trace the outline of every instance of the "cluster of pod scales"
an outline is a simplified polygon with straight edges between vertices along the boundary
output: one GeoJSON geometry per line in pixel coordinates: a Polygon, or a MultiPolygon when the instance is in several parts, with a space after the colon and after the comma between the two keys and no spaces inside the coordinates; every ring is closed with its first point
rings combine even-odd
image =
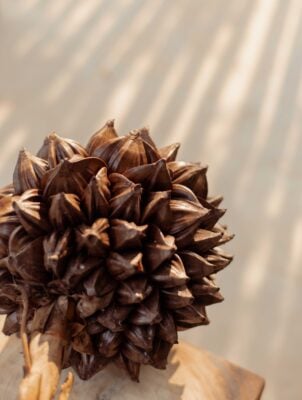
{"type": "Polygon", "coordinates": [[[24,150],[20,151],[13,177],[13,183],[0,190],[0,313],[6,315],[3,331],[7,336],[19,332],[21,320],[24,316],[24,294],[28,303],[25,319],[25,329],[30,338],[35,332],[56,334],[64,341],[63,367],[73,367],[81,379],[88,379],[111,362],[125,369],[133,380],[138,380],[141,364],[148,364],[160,369],[166,368],[168,354],[178,339],[178,331],[209,323],[206,313],[206,306],[224,300],[214,282],[214,275],[229,264],[233,258],[219,247],[232,238],[226,227],[218,222],[225,212],[220,206],[222,197],[209,197],[206,174],[207,168],[199,163],[176,161],[179,143],[158,149],[145,128],[121,136],[117,135],[113,121],[109,121],[91,137],[86,148],[75,141],[50,133],[36,156],[24,150]]]}

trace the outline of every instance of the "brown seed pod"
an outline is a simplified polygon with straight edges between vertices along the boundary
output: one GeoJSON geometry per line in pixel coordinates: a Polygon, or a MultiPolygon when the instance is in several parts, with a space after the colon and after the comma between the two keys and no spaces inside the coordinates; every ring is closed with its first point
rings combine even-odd
{"type": "Polygon", "coordinates": [[[0,190],[0,312],[7,315],[3,330],[8,336],[20,329],[22,310],[22,297],[25,293],[28,299],[28,311],[26,317],[26,328],[31,338],[35,333],[59,336],[64,368],[71,365],[82,379],[88,379],[112,361],[124,369],[133,380],[138,380],[141,364],[149,364],[158,369],[165,368],[171,347],[178,341],[178,331],[209,323],[205,307],[224,300],[214,281],[214,274],[224,268],[232,261],[232,256],[219,248],[233,237],[219,221],[225,212],[220,206],[222,197],[208,197],[207,167],[200,164],[177,161],[178,143],[158,149],[146,127],[123,136],[118,136],[113,121],[109,121],[91,137],[86,148],[73,140],[62,138],[55,134],[48,135],[36,157],[23,149],[19,155],[13,178],[13,184],[0,190]]]}

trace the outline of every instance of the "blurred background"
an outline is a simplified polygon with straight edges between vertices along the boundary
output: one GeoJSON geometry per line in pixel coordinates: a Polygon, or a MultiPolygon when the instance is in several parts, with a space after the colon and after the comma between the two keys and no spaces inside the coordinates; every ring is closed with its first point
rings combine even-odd
{"type": "Polygon", "coordinates": [[[211,351],[264,376],[267,384],[263,400],[297,400],[302,398],[302,322],[301,318],[302,270],[301,266],[302,234],[301,180],[302,166],[302,0],[149,0],[0,0],[0,185],[10,182],[18,151],[23,146],[34,153],[39,148],[45,135],[52,131],[85,143],[90,135],[108,119],[115,118],[118,131],[122,134],[147,124],[159,146],[178,141],[183,143],[178,158],[190,161],[199,160],[210,165],[208,174],[211,194],[224,194],[228,212],[223,219],[237,236],[227,247],[236,257],[231,266],[219,275],[218,282],[225,297],[225,302],[208,310],[212,325],[195,329],[182,334],[186,340],[211,351]]]}

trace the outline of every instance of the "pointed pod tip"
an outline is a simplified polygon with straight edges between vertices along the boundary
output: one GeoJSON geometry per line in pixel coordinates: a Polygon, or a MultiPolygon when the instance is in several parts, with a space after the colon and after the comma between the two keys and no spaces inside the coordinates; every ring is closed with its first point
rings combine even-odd
{"type": "Polygon", "coordinates": [[[149,133],[150,131],[150,129],[148,125],[143,126],[142,129],[141,127],[139,131],[143,133],[149,133]]]}
{"type": "Polygon", "coordinates": [[[114,127],[115,119],[111,119],[106,122],[106,126],[112,128],[114,127]]]}
{"type": "Polygon", "coordinates": [[[51,132],[48,136],[49,140],[56,140],[58,138],[58,134],[57,136],[56,132],[52,131],[54,132],[51,132]]]}
{"type": "Polygon", "coordinates": [[[19,158],[26,158],[30,156],[31,155],[29,151],[25,149],[27,148],[23,147],[22,147],[19,152],[19,158]]]}
{"type": "Polygon", "coordinates": [[[135,130],[131,130],[128,135],[130,138],[131,139],[133,140],[137,138],[138,136],[139,138],[140,132],[140,131],[136,129],[135,130]]]}
{"type": "Polygon", "coordinates": [[[140,183],[137,183],[133,185],[133,189],[135,193],[138,193],[142,191],[142,187],[140,183]]]}

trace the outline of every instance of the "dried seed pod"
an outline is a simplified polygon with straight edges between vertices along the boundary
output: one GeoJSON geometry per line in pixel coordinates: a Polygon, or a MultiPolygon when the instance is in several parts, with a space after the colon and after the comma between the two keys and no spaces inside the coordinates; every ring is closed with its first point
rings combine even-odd
{"type": "Polygon", "coordinates": [[[110,180],[112,184],[112,197],[110,201],[110,218],[117,218],[138,223],[140,218],[140,208],[142,189],[140,184],[135,184],[129,180],[124,176],[120,174],[115,173],[110,175],[110,180]]]}
{"type": "Polygon", "coordinates": [[[88,379],[110,362],[114,362],[126,371],[132,379],[138,381],[141,364],[148,364],[160,369],[165,368],[171,347],[178,341],[178,331],[209,323],[205,307],[223,300],[213,276],[232,261],[232,257],[218,247],[232,239],[227,227],[219,223],[225,211],[220,205],[222,196],[208,197],[207,167],[200,164],[177,161],[178,143],[158,149],[151,137],[147,127],[118,137],[113,121],[109,121],[89,139],[86,149],[76,142],[51,133],[45,140],[37,156],[21,150],[14,173],[13,184],[0,190],[0,312],[7,315],[3,330],[8,335],[20,330],[21,303],[25,292],[29,299],[26,327],[29,336],[45,334],[58,338],[63,349],[63,367],[72,366],[82,379],[88,379]]]}
{"type": "Polygon", "coordinates": [[[70,139],[61,137],[55,133],[52,133],[46,137],[42,146],[38,152],[37,156],[47,161],[50,168],[55,168],[62,160],[71,158],[75,155],[85,157],[89,156],[84,147],[75,141],[70,139]]]}
{"type": "Polygon", "coordinates": [[[50,221],[55,228],[61,230],[65,229],[67,225],[68,226],[73,226],[83,222],[83,213],[80,206],[80,199],[75,195],[71,193],[65,193],[61,192],[51,197],[51,203],[49,211],[49,217],[50,221]]]}
{"type": "Polygon", "coordinates": [[[22,194],[18,199],[14,200],[13,205],[15,211],[17,215],[20,222],[25,230],[32,236],[36,236],[44,233],[50,231],[50,225],[47,216],[47,207],[42,198],[41,193],[38,189],[29,189],[22,194]]]}
{"type": "Polygon", "coordinates": [[[114,250],[123,250],[135,248],[141,248],[143,241],[146,236],[146,232],[148,225],[139,226],[132,222],[128,222],[123,220],[117,219],[112,219],[111,222],[110,236],[111,238],[111,244],[114,250]]]}
{"type": "Polygon", "coordinates": [[[197,196],[205,199],[207,198],[208,190],[207,177],[206,179],[207,166],[203,166],[197,163],[189,163],[176,161],[169,163],[169,168],[172,174],[173,179],[173,183],[181,184],[190,188],[197,196]]]}
{"type": "Polygon", "coordinates": [[[131,306],[116,304],[112,304],[100,313],[98,315],[97,319],[100,324],[113,332],[123,331],[125,328],[123,323],[125,321],[132,309],[131,306]]]}
{"type": "Polygon", "coordinates": [[[146,351],[151,351],[153,347],[153,342],[155,335],[155,329],[154,325],[146,326],[140,326],[132,325],[125,331],[125,335],[129,341],[137,347],[138,347],[146,351]]]}
{"type": "Polygon", "coordinates": [[[117,172],[122,173],[128,169],[137,166],[155,162],[160,158],[156,150],[146,142],[142,138],[139,131],[133,131],[127,135],[108,140],[97,148],[95,148],[92,154],[94,157],[98,157],[106,162],[108,169],[112,172],[117,172]]]}
{"type": "Polygon", "coordinates": [[[24,149],[20,151],[16,166],[14,171],[13,178],[13,183],[15,191],[15,194],[21,194],[25,191],[29,189],[33,189],[40,188],[41,180],[45,174],[48,168],[48,163],[44,160],[38,157],[34,156],[24,149]]]}
{"type": "Polygon", "coordinates": [[[65,159],[53,169],[47,172],[43,177],[42,185],[44,198],[60,193],[73,193],[81,196],[88,183],[91,179],[104,165],[102,161],[94,157],[84,158],[75,156],[70,159],[65,159]]]}
{"type": "Polygon", "coordinates": [[[186,273],[184,266],[180,257],[176,254],[168,263],[163,265],[157,269],[154,273],[152,277],[160,286],[166,288],[184,285],[189,279],[186,273]]]}
{"type": "Polygon", "coordinates": [[[113,139],[117,138],[118,136],[114,127],[114,120],[108,120],[104,126],[94,134],[92,136],[89,141],[87,145],[87,150],[90,155],[93,155],[96,150],[104,144],[110,140],[113,139]]]}
{"type": "Polygon", "coordinates": [[[168,145],[159,149],[158,151],[161,157],[165,159],[168,162],[172,162],[176,160],[177,154],[180,147],[180,143],[173,143],[175,144],[168,145]]]}
{"type": "Polygon", "coordinates": [[[150,237],[153,239],[146,245],[145,256],[149,269],[153,271],[166,261],[171,259],[175,253],[177,249],[175,245],[175,239],[173,236],[169,235],[164,236],[163,234],[157,226],[153,226],[150,233],[150,237]]]}
{"type": "Polygon", "coordinates": [[[102,167],[96,175],[92,177],[89,183],[83,192],[83,196],[82,201],[88,217],[89,221],[92,222],[98,217],[108,217],[109,213],[110,187],[110,182],[107,176],[107,171],[106,167],[102,167]]]}
{"type": "Polygon", "coordinates": [[[130,318],[130,322],[136,325],[148,325],[148,324],[152,325],[160,322],[162,318],[160,311],[159,295],[158,290],[154,289],[151,295],[149,295],[145,301],[139,304],[135,311],[131,314],[130,318]]]}
{"type": "Polygon", "coordinates": [[[115,279],[119,280],[123,280],[137,273],[145,271],[142,262],[142,258],[143,254],[140,252],[133,252],[123,253],[111,252],[108,257],[106,261],[107,268],[110,273],[115,279]]]}
{"type": "Polygon", "coordinates": [[[147,197],[147,204],[142,214],[141,219],[141,223],[145,224],[146,223],[153,223],[161,229],[167,231],[171,224],[172,220],[172,216],[170,204],[171,192],[169,191],[164,191],[160,192],[150,192],[147,197]]]}
{"type": "Polygon", "coordinates": [[[107,307],[110,303],[113,297],[113,292],[110,292],[101,297],[97,296],[93,296],[81,295],[80,298],[79,302],[77,304],[77,312],[80,318],[85,318],[89,317],[95,313],[99,310],[101,310],[107,307]]]}
{"type": "Polygon", "coordinates": [[[44,264],[46,269],[54,274],[57,278],[62,277],[65,271],[67,262],[67,258],[72,254],[72,245],[71,247],[72,239],[72,233],[70,229],[68,229],[62,233],[55,231],[50,235],[44,238],[43,242],[44,254],[44,264]]]}
{"type": "Polygon", "coordinates": [[[146,190],[151,191],[162,191],[171,189],[171,179],[165,160],[161,159],[155,162],[150,164],[140,165],[129,169],[125,171],[124,175],[130,180],[136,183],[140,183],[146,190]]]}
{"type": "Polygon", "coordinates": [[[120,333],[118,332],[112,332],[109,330],[106,331],[101,333],[99,337],[98,346],[98,351],[100,355],[106,358],[110,358],[114,356],[118,353],[120,345],[122,341],[122,337],[120,333]]]}
{"type": "Polygon", "coordinates": [[[122,282],[119,286],[117,290],[117,300],[120,304],[124,305],[128,305],[142,302],[152,291],[152,286],[148,282],[146,278],[138,276],[140,277],[133,277],[126,280],[122,282]]]}
{"type": "Polygon", "coordinates": [[[82,248],[86,248],[89,254],[89,255],[97,257],[97,256],[104,257],[106,254],[110,246],[110,241],[108,232],[109,224],[108,219],[104,218],[100,218],[95,221],[91,227],[84,225],[79,226],[76,232],[77,241],[80,251],[82,248]]]}
{"type": "Polygon", "coordinates": [[[34,239],[27,235],[26,231],[24,231],[23,227],[18,227],[12,232],[9,242],[9,268],[12,274],[21,277],[25,282],[32,283],[38,283],[40,284],[47,281],[48,276],[43,264],[43,237],[38,237],[34,239]]]}

